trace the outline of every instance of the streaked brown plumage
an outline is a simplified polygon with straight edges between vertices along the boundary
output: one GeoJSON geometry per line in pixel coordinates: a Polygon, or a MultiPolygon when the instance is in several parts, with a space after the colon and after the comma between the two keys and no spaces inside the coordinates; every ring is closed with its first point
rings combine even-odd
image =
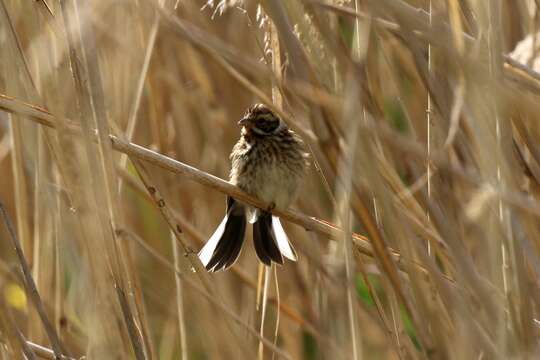
{"type": "MultiPolygon", "coordinates": [[[[238,123],[242,126],[240,139],[234,147],[230,157],[232,163],[230,182],[245,191],[274,206],[284,209],[288,207],[294,198],[301,179],[307,166],[307,157],[301,140],[282,120],[263,104],[256,104],[248,109],[245,115],[238,123]]],[[[232,265],[238,257],[243,243],[247,221],[253,224],[253,236],[256,253],[261,262],[269,266],[273,262],[283,264],[283,256],[295,261],[296,255],[285,234],[278,218],[266,210],[254,209],[231,198],[227,198],[227,215],[199,254],[200,259],[209,271],[219,271],[232,265]]]]}

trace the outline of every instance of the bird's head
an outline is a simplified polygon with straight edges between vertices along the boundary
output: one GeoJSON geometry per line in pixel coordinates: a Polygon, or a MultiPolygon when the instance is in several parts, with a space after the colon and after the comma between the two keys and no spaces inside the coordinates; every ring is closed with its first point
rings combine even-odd
{"type": "Polygon", "coordinates": [[[259,135],[265,136],[279,133],[281,131],[286,128],[286,124],[273,112],[268,107],[263,104],[255,104],[249,108],[243,117],[238,123],[238,124],[242,126],[249,132],[253,132],[259,135]]]}

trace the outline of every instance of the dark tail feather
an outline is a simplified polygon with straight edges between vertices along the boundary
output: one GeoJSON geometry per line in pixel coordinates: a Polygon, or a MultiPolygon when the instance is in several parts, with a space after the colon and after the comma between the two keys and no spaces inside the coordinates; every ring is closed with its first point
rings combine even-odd
{"type": "Polygon", "coordinates": [[[219,226],[200,252],[199,253],[199,258],[208,271],[216,271],[223,270],[231,266],[238,258],[243,244],[246,226],[246,220],[244,212],[244,207],[233,199],[228,197],[227,206],[227,213],[219,226]]]}
{"type": "Polygon", "coordinates": [[[260,223],[259,225],[260,217],[259,220],[253,224],[253,235],[254,247],[257,255],[260,261],[266,265],[271,266],[271,259],[268,254],[265,248],[264,243],[263,236],[261,233],[262,229],[260,223]]]}
{"type": "Polygon", "coordinates": [[[259,215],[258,219],[253,226],[253,237],[255,250],[260,261],[269,266],[270,266],[272,261],[283,265],[283,258],[276,241],[272,223],[272,216],[269,212],[264,212],[259,215]]]}
{"type": "Polygon", "coordinates": [[[216,271],[223,270],[231,266],[235,262],[239,255],[244,239],[246,224],[245,216],[229,216],[225,226],[225,229],[210,260],[206,266],[207,270],[212,271],[216,271]]]}

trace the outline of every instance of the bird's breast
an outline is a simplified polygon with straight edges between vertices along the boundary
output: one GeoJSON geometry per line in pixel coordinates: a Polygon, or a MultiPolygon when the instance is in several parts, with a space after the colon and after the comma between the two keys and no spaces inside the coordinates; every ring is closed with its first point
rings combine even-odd
{"type": "Polygon", "coordinates": [[[281,148],[279,143],[268,141],[260,141],[250,144],[241,144],[236,147],[236,153],[232,157],[231,183],[237,185],[245,191],[268,203],[273,203],[280,208],[285,208],[289,206],[297,190],[299,181],[303,172],[304,162],[302,154],[289,146],[281,148]]]}

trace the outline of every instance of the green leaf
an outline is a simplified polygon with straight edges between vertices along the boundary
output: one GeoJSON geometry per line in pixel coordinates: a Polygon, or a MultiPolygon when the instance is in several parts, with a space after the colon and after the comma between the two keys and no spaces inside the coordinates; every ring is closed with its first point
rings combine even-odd
{"type": "Polygon", "coordinates": [[[383,108],[385,114],[385,118],[389,119],[392,126],[401,133],[408,133],[408,123],[406,117],[405,112],[400,101],[396,98],[391,99],[386,99],[383,108]]]}
{"type": "Polygon", "coordinates": [[[303,341],[304,359],[311,360],[317,359],[318,349],[317,343],[314,337],[310,334],[306,332],[303,332],[303,341]]]}

